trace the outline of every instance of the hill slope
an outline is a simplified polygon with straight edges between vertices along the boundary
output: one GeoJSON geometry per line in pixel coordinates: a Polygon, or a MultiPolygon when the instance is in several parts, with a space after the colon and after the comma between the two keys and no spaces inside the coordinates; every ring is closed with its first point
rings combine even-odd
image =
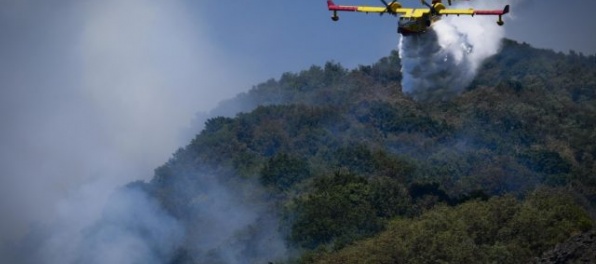
{"type": "Polygon", "coordinates": [[[526,262],[574,234],[591,229],[596,210],[596,96],[596,57],[573,54],[566,55],[505,40],[503,51],[486,62],[475,80],[461,96],[450,102],[417,102],[403,95],[400,88],[399,58],[396,52],[372,65],[350,70],[332,62],[297,73],[286,73],[278,80],[269,80],[223,104],[213,112],[243,111],[234,117],[212,117],[188,146],[176,152],[168,162],[157,169],[152,182],[132,184],[148,192],[174,218],[181,222],[186,231],[184,243],[177,248],[172,261],[176,263],[210,262],[218,263],[282,261],[291,254],[295,261],[333,263],[368,259],[379,263],[390,262],[469,261],[526,262]]]}

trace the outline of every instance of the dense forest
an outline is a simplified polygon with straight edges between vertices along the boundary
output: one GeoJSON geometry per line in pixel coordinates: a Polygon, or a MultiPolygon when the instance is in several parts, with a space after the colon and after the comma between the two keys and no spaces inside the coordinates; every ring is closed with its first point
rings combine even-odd
{"type": "Polygon", "coordinates": [[[415,101],[402,93],[399,55],[395,51],[372,65],[348,69],[332,62],[258,84],[249,91],[223,103],[214,112],[239,112],[234,116],[208,118],[204,127],[188,145],[178,150],[167,163],[156,169],[152,181],[132,183],[126,188],[139,188],[153,197],[164,210],[184,225],[186,236],[170,263],[229,263],[230,257],[244,263],[527,263],[573,236],[591,231],[596,216],[596,57],[571,52],[567,54],[538,49],[506,39],[501,52],[486,61],[473,82],[460,96],[448,101],[415,101]],[[205,227],[215,227],[219,222],[233,239],[218,242],[206,251],[201,243],[222,237],[210,232],[212,238],[206,239],[205,227]],[[205,214],[224,214],[220,219],[205,214]],[[282,245],[274,246],[273,240],[282,240],[282,245]],[[271,253],[277,249],[283,254],[271,253]]]}

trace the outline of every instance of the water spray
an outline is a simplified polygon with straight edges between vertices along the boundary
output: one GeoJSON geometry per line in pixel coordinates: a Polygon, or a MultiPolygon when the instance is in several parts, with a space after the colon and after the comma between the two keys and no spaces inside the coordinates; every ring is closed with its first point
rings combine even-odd
{"type": "Polygon", "coordinates": [[[433,23],[426,33],[407,36],[401,36],[398,47],[402,66],[401,71],[403,76],[402,87],[404,93],[419,101],[442,101],[449,100],[463,92],[473,80],[479,67],[485,59],[497,53],[504,33],[503,29],[485,21],[478,21],[484,18],[475,17],[475,21],[469,21],[470,18],[458,17],[454,19],[447,17],[433,23]]]}

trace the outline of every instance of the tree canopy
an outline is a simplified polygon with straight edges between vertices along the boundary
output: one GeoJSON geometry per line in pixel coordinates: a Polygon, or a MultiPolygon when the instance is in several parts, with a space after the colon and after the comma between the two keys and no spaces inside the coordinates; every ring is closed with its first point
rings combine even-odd
{"type": "MultiPolygon", "coordinates": [[[[296,73],[288,73],[255,86],[249,91],[221,104],[220,110],[233,105],[240,113],[233,117],[216,117],[209,119],[191,142],[155,171],[155,175],[146,188],[175,217],[192,226],[193,215],[188,213],[208,199],[202,179],[208,175],[248,201],[257,200],[279,218],[280,228],[289,246],[298,249],[289,262],[344,263],[492,263],[519,263],[528,261],[574,234],[591,229],[596,212],[596,57],[572,53],[568,55],[505,40],[502,51],[485,62],[474,81],[463,94],[451,101],[428,102],[414,101],[401,92],[400,60],[396,51],[372,65],[349,70],[334,61],[296,73]],[[262,189],[248,191],[242,186],[255,181],[262,189]]],[[[177,257],[177,263],[193,262],[185,253],[177,257]]],[[[258,234],[259,227],[254,227],[245,237],[258,234]]]]}

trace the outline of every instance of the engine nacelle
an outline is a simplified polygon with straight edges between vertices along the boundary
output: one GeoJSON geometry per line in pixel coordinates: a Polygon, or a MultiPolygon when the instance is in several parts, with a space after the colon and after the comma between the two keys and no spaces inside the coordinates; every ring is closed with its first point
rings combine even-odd
{"type": "Polygon", "coordinates": [[[437,3],[433,4],[433,8],[438,12],[438,11],[446,9],[445,5],[439,2],[440,3],[437,3]]]}
{"type": "Polygon", "coordinates": [[[393,3],[389,4],[388,9],[391,10],[391,13],[396,13],[396,10],[402,8],[402,5],[398,2],[391,2],[393,3]]]}

